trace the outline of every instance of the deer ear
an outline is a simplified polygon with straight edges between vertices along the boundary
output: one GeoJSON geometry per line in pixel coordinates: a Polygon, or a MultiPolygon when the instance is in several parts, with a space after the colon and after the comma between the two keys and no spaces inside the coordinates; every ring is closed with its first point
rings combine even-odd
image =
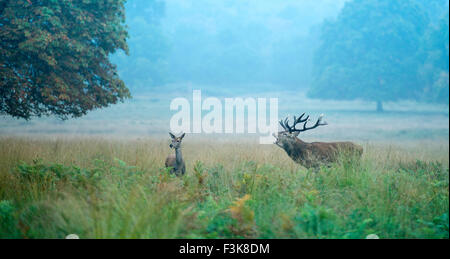
{"type": "Polygon", "coordinates": [[[169,132],[169,134],[173,140],[174,139],[176,138],[174,134],[173,136],[173,134],[169,132]]]}
{"type": "Polygon", "coordinates": [[[183,139],[185,135],[185,133],[183,133],[180,137],[180,139],[183,139]]]}
{"type": "Polygon", "coordinates": [[[300,132],[296,131],[298,132],[294,132],[293,134],[295,137],[299,137],[298,136],[300,132]]]}

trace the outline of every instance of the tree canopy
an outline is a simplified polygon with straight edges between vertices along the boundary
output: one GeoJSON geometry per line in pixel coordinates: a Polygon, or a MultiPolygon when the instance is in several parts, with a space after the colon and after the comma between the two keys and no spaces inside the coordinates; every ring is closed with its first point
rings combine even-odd
{"type": "Polygon", "coordinates": [[[121,101],[130,96],[129,92],[124,83],[118,76],[115,65],[110,62],[109,55],[119,49],[129,52],[126,40],[128,34],[125,25],[124,0],[51,0],[47,1],[35,0],[1,0],[0,8],[0,113],[27,119],[33,116],[54,114],[63,119],[81,116],[91,110],[121,101]]]}
{"type": "MultiPolygon", "coordinates": [[[[330,21],[324,24],[322,29],[321,44],[316,53],[314,63],[312,85],[308,94],[311,97],[325,99],[353,99],[358,98],[380,102],[401,99],[417,99],[423,94],[424,86],[420,76],[419,69],[425,62],[429,53],[421,55],[420,51],[423,47],[423,37],[429,29],[430,18],[424,8],[414,0],[393,1],[389,0],[354,0],[346,3],[335,21],[330,21]]],[[[448,63],[448,22],[447,25],[442,25],[434,41],[440,46],[433,46],[441,50],[438,55],[441,64],[442,54],[445,50],[442,43],[445,27],[447,31],[447,65],[448,63]]]]}

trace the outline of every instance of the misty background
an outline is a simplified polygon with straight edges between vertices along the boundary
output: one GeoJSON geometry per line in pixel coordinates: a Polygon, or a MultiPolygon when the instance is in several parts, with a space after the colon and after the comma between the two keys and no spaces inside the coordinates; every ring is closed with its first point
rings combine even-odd
{"type": "Polygon", "coordinates": [[[92,112],[81,118],[62,121],[55,118],[36,118],[29,121],[1,117],[1,134],[87,134],[135,136],[167,133],[170,118],[175,112],[169,110],[170,101],[177,96],[192,99],[192,89],[202,90],[204,97],[279,97],[279,117],[307,112],[315,118],[323,112],[330,125],[305,134],[312,139],[395,140],[427,140],[448,141],[449,131],[449,44],[449,0],[283,0],[128,0],[126,7],[126,21],[129,32],[128,42],[130,53],[117,52],[110,58],[118,67],[119,74],[134,97],[124,103],[92,112]]]}

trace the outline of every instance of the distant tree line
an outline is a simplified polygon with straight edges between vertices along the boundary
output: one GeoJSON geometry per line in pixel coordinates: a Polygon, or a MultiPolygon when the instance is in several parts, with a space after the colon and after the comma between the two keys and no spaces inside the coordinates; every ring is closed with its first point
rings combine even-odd
{"type": "Polygon", "coordinates": [[[310,34],[308,33],[312,24],[317,24],[331,13],[336,13],[343,0],[323,0],[321,5],[316,3],[293,0],[273,1],[229,0],[225,1],[195,0],[129,0],[126,5],[127,24],[129,28],[130,38],[128,42],[130,49],[129,57],[120,52],[111,58],[118,66],[120,76],[127,84],[133,92],[145,91],[163,86],[168,83],[190,83],[214,86],[225,85],[231,88],[239,85],[264,83],[281,85],[293,89],[307,86],[311,69],[310,65],[318,37],[317,30],[310,34]]]}
{"type": "MultiPolygon", "coordinates": [[[[309,33],[305,34],[303,11],[307,9],[316,14],[321,13],[306,4],[289,1],[276,3],[263,22],[249,10],[256,7],[244,1],[212,2],[200,0],[194,1],[173,1],[169,20],[162,24],[161,20],[165,18],[167,3],[162,0],[131,0],[126,5],[130,38],[129,43],[131,51],[129,57],[123,54],[115,55],[112,59],[118,64],[121,77],[135,91],[157,87],[174,82],[191,82],[199,84],[226,85],[261,83],[270,83],[293,89],[303,89],[309,85],[308,97],[326,99],[363,99],[377,102],[380,111],[383,102],[404,99],[413,99],[427,102],[448,103],[448,0],[431,0],[427,1],[411,0],[394,1],[390,0],[357,0],[347,1],[336,19],[331,19],[319,26],[308,27],[309,33]],[[296,24],[299,28],[290,27],[285,24],[296,24]]],[[[331,11],[325,7],[337,2],[330,1],[321,11],[331,15],[331,11]]]]}
{"type": "Polygon", "coordinates": [[[169,42],[161,28],[161,20],[165,15],[165,1],[161,0],[128,0],[125,5],[127,25],[128,29],[129,37],[127,41],[129,48],[129,53],[119,52],[111,57],[112,62],[118,65],[119,74],[130,90],[135,92],[141,89],[148,89],[155,86],[160,86],[169,82],[168,56],[169,48],[169,42]]]}
{"type": "Polygon", "coordinates": [[[308,94],[311,98],[332,99],[354,99],[359,98],[378,102],[378,110],[382,110],[382,102],[403,99],[413,99],[421,101],[444,103],[449,104],[449,23],[448,0],[433,0],[427,1],[405,0],[400,1],[384,0],[354,0],[346,3],[336,20],[327,22],[323,25],[321,33],[321,44],[315,54],[313,67],[312,84],[308,94]]]}

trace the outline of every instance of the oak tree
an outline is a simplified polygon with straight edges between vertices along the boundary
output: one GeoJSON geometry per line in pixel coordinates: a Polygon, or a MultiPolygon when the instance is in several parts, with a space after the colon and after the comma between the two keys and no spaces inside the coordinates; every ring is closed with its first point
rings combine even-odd
{"type": "Polygon", "coordinates": [[[52,114],[64,119],[81,116],[94,109],[108,106],[130,97],[130,93],[117,73],[115,65],[110,62],[109,55],[120,49],[128,53],[124,6],[125,0],[0,0],[0,114],[6,114],[14,117],[29,119],[34,116],[48,115],[52,114]]]}

